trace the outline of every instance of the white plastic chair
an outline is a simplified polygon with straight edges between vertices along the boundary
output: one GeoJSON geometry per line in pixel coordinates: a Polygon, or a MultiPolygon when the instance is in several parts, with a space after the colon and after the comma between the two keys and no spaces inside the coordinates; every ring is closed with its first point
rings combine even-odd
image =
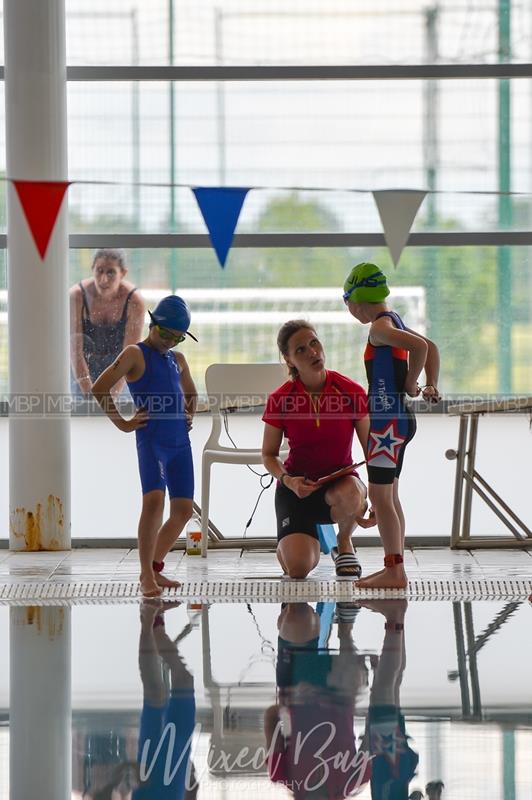
{"type": "MultiPolygon", "coordinates": [[[[215,463],[238,464],[262,464],[261,448],[252,449],[228,447],[220,444],[220,438],[222,431],[222,416],[224,411],[241,409],[265,404],[268,395],[287,380],[286,367],[279,363],[243,364],[225,364],[211,364],[206,371],[206,387],[212,414],[212,429],[203,450],[202,461],[201,521],[202,531],[201,553],[203,557],[207,556],[211,465],[215,463]]],[[[288,452],[286,448],[280,452],[281,457],[288,452]]]]}

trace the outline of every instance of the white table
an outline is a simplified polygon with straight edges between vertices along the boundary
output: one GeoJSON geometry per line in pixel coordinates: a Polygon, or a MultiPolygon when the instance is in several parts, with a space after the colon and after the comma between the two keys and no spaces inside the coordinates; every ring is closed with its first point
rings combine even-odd
{"type": "Polygon", "coordinates": [[[446,452],[446,457],[451,460],[457,459],[451,537],[451,548],[490,547],[532,547],[532,532],[510,507],[496,492],[486,479],[479,474],[475,467],[476,450],[479,424],[479,417],[486,414],[503,413],[528,413],[532,415],[532,397],[516,397],[502,400],[485,400],[459,403],[448,407],[447,414],[460,417],[458,445],[456,450],[451,449],[446,452]],[[477,493],[514,536],[471,537],[471,511],[473,490],[477,493]]]}

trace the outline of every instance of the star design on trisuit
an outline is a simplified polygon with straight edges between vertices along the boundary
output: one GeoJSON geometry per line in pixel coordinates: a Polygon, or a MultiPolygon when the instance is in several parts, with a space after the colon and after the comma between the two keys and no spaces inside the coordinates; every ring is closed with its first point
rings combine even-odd
{"type": "Polygon", "coordinates": [[[397,429],[397,420],[393,420],[381,431],[370,431],[369,461],[378,455],[383,455],[390,459],[395,465],[397,462],[398,451],[405,441],[405,437],[400,436],[397,429]]]}
{"type": "Polygon", "coordinates": [[[389,763],[392,769],[397,768],[400,760],[401,755],[407,752],[407,747],[404,738],[399,730],[388,733],[384,732],[374,732],[372,738],[372,748],[375,754],[383,756],[389,763]]]}

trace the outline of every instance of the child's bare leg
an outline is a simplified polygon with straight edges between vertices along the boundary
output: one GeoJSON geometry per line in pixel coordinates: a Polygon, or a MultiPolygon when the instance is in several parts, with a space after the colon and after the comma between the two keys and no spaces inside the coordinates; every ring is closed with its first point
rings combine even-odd
{"type": "Polygon", "coordinates": [[[370,700],[370,705],[400,705],[400,687],[406,663],[404,639],[404,621],[407,608],[406,600],[361,600],[360,604],[382,614],[386,619],[385,634],[381,654],[371,689],[370,700]]]}
{"type": "MultiPolygon", "coordinates": [[[[157,562],[163,562],[167,554],[179,536],[187,522],[191,518],[193,510],[193,503],[192,499],[186,498],[172,498],[170,501],[170,516],[160,528],[156,540],[153,560],[157,562]]],[[[168,579],[160,573],[155,573],[155,579],[158,585],[162,587],[177,587],[180,585],[177,581],[168,579]]]]}
{"type": "MultiPolygon", "coordinates": [[[[398,490],[398,479],[396,477],[393,484],[393,500],[395,509],[397,514],[399,518],[401,529],[401,536],[402,546],[400,552],[404,557],[405,528],[406,525],[403,510],[399,499],[398,490]]],[[[379,571],[379,573],[374,573],[374,575],[384,572],[384,569],[379,571]]]]}
{"type": "Polygon", "coordinates": [[[393,485],[393,496],[394,506],[397,514],[399,518],[401,529],[401,536],[402,546],[400,551],[404,556],[404,548],[405,536],[406,524],[402,506],[400,502],[398,491],[398,478],[395,478],[393,485]]]}
{"type": "Polygon", "coordinates": [[[145,597],[158,597],[161,593],[161,589],[156,580],[153,564],[157,533],[161,525],[164,506],[164,492],[160,490],[154,490],[143,495],[142,509],[138,527],[139,558],[141,567],[140,582],[142,592],[145,597]]]}
{"type": "MultiPolygon", "coordinates": [[[[370,501],[375,511],[378,528],[385,552],[385,557],[398,555],[402,557],[403,545],[403,537],[400,517],[397,512],[394,501],[394,484],[376,484],[370,483],[369,488],[370,501]]],[[[358,588],[405,588],[407,584],[407,579],[404,569],[403,563],[394,563],[380,571],[359,580],[356,584],[358,588]]]]}
{"type": "Polygon", "coordinates": [[[139,645],[139,667],[143,688],[144,700],[153,706],[160,707],[164,706],[168,699],[168,692],[163,679],[160,667],[160,660],[154,634],[154,626],[156,618],[164,611],[164,605],[161,600],[143,601],[140,608],[141,624],[141,629],[139,645]]]}
{"type": "MultiPolygon", "coordinates": [[[[154,630],[154,637],[159,655],[170,669],[171,689],[180,691],[193,690],[194,686],[193,677],[186,666],[179,652],[176,642],[172,640],[166,632],[163,623],[154,630]]],[[[191,626],[187,625],[185,629],[183,638],[190,632],[191,626]]]]}

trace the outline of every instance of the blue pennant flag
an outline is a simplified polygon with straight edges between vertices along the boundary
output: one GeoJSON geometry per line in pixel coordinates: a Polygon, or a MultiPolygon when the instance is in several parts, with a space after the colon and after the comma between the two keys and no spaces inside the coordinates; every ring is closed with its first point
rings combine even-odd
{"type": "Polygon", "coordinates": [[[249,189],[245,188],[230,188],[218,187],[212,188],[198,187],[192,189],[208,230],[211,241],[218,258],[220,265],[224,268],[244,201],[249,189]]]}

